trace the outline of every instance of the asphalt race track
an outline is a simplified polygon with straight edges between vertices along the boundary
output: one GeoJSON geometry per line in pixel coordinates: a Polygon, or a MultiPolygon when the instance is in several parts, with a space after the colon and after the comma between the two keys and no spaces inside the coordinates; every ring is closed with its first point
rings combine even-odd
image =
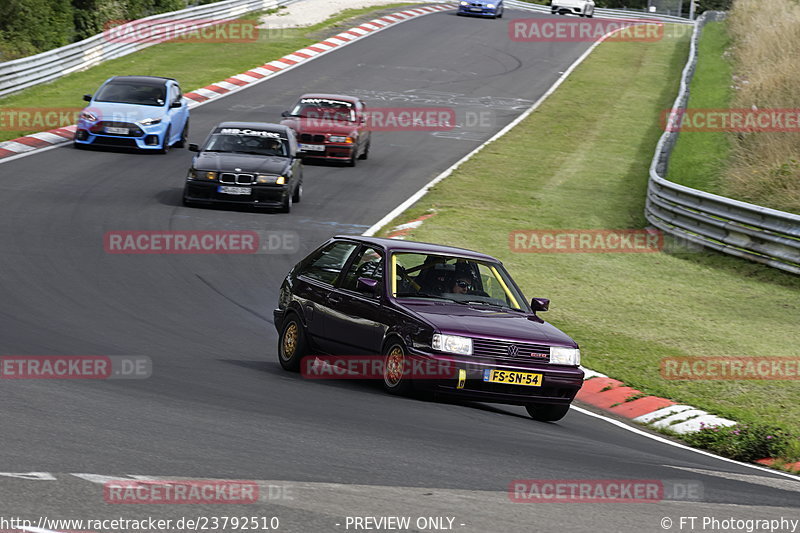
{"type": "Polygon", "coordinates": [[[362,232],[435,176],[503,127],[539,98],[587,47],[586,43],[518,43],[507,39],[507,20],[532,14],[508,11],[503,20],[471,20],[447,11],[406,22],[335,51],[263,83],[192,110],[190,142],[201,142],[212,126],[223,120],[276,121],[302,91],[359,94],[372,106],[453,106],[462,123],[450,132],[375,132],[370,157],[353,168],[306,164],[304,198],[289,215],[224,208],[185,208],[179,201],[191,153],[176,148],[166,155],[74,150],[66,146],[0,164],[3,190],[0,200],[0,353],[11,355],[146,355],[154,361],[152,378],[140,380],[0,380],[0,470],[7,473],[39,472],[25,479],[0,473],[0,517],[125,518],[238,515],[280,517],[280,531],[346,531],[346,516],[454,516],[453,530],[467,532],[589,531],[662,532],[662,517],[670,517],[677,532],[679,516],[762,519],[799,518],[800,482],[656,441],[574,410],[559,423],[534,423],[521,408],[455,404],[389,396],[369,383],[306,380],[281,370],[276,359],[276,333],[271,322],[279,285],[292,264],[331,235],[362,232]],[[104,252],[103,235],[112,230],[192,230],[292,230],[300,235],[300,250],[293,255],[117,255],[104,252]],[[245,506],[115,505],[104,503],[102,476],[258,480],[265,495],[271,486],[285,488],[282,496],[245,506]],[[622,479],[663,480],[702,488],[701,501],[615,504],[523,504],[510,502],[506,490],[514,479],[622,479]]]}

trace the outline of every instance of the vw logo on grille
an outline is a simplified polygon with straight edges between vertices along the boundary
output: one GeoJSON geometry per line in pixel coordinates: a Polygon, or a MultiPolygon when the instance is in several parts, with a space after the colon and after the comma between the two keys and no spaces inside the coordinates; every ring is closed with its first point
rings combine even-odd
{"type": "Polygon", "coordinates": [[[507,350],[509,358],[510,357],[517,357],[518,355],[518,346],[513,344],[509,346],[507,350]]]}

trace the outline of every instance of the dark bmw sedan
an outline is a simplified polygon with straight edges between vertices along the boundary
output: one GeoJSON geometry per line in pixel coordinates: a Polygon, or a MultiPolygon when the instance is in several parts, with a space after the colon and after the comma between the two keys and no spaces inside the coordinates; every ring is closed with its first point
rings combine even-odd
{"type": "Polygon", "coordinates": [[[378,356],[382,361],[380,378],[387,392],[403,393],[415,386],[472,400],[525,406],[534,420],[553,421],[562,419],[583,382],[578,345],[570,337],[538,317],[536,312],[547,311],[549,300],[536,298],[528,302],[501,263],[491,256],[453,247],[372,237],[335,236],[291,269],[281,288],[274,323],[279,333],[278,356],[283,369],[297,372],[305,362],[331,354],[351,358],[378,356]],[[421,363],[439,363],[455,370],[446,377],[437,374],[434,379],[423,379],[407,370],[421,363]]]}
{"type": "Polygon", "coordinates": [[[301,201],[303,172],[301,159],[297,156],[297,143],[293,131],[285,126],[267,123],[247,122],[223,122],[214,127],[203,145],[189,144],[189,150],[199,153],[194,157],[186,179],[183,199],[184,205],[220,203],[247,205],[254,207],[276,208],[288,214],[293,204],[301,201]]]}

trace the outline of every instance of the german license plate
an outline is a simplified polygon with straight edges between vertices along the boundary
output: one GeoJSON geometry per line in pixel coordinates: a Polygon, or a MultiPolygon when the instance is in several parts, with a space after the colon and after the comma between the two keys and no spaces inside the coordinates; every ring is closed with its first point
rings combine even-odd
{"type": "Polygon", "coordinates": [[[252,188],[248,187],[219,186],[218,187],[218,191],[219,193],[235,195],[247,195],[251,194],[252,188]]]}
{"type": "Polygon", "coordinates": [[[483,381],[488,382],[532,386],[541,386],[543,378],[542,374],[536,373],[513,371],[494,369],[488,369],[484,371],[483,381]]]}
{"type": "Polygon", "coordinates": [[[104,129],[105,133],[121,135],[128,135],[129,133],[129,128],[114,127],[110,127],[106,126],[104,129]]]}
{"type": "Polygon", "coordinates": [[[482,12],[483,10],[483,8],[477,7],[474,7],[470,8],[470,11],[475,12],[482,12]]]}
{"type": "Polygon", "coordinates": [[[325,151],[325,145],[320,145],[308,144],[300,143],[298,148],[302,151],[325,151]]]}

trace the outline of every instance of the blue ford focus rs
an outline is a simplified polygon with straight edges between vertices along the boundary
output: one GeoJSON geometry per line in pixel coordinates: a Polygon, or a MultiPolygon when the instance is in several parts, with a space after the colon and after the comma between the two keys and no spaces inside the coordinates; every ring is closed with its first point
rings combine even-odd
{"type": "Polygon", "coordinates": [[[166,153],[171,146],[184,147],[188,135],[189,119],[189,108],[175,79],[150,76],[116,76],[107,80],[94,95],[83,95],[89,104],[79,115],[74,138],[74,147],[106,146],[144,150],[166,153]]]}
{"type": "Polygon", "coordinates": [[[468,15],[485,16],[495,18],[501,18],[504,10],[503,0],[460,0],[457,15],[468,15]]]}

